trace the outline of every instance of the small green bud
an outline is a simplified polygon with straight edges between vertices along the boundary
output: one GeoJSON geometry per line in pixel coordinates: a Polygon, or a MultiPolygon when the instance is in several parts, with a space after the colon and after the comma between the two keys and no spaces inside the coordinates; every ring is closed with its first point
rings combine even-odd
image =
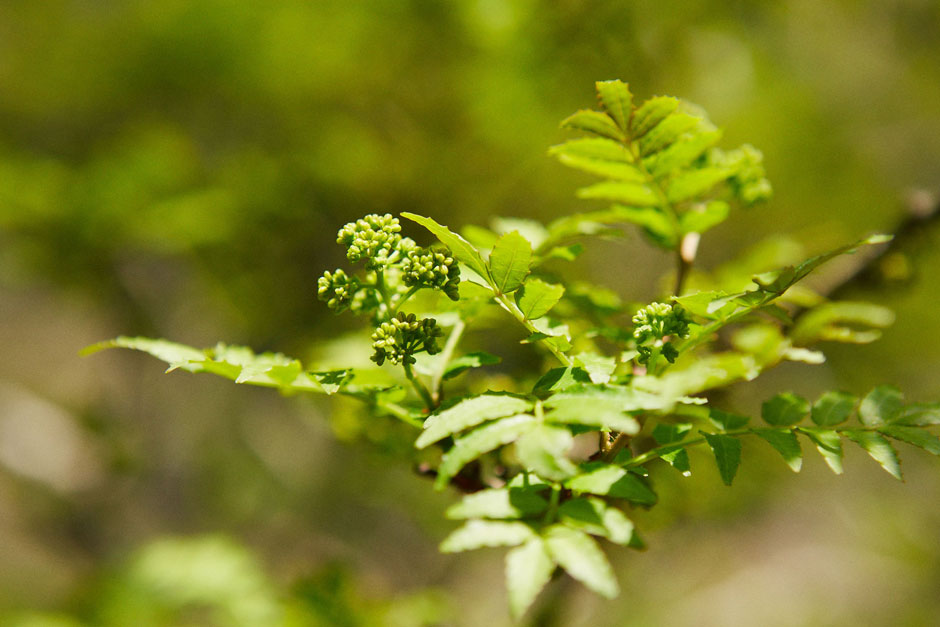
{"type": "Polygon", "coordinates": [[[409,365],[415,363],[413,354],[422,350],[430,354],[436,354],[441,350],[437,343],[437,339],[443,335],[443,331],[437,326],[436,320],[428,318],[418,320],[414,314],[406,314],[399,312],[396,317],[387,322],[383,322],[375,331],[372,336],[374,353],[371,358],[380,366],[387,360],[394,364],[404,363],[409,365]]]}
{"type": "Polygon", "coordinates": [[[440,251],[422,248],[416,248],[407,252],[401,266],[403,284],[410,286],[418,286],[441,290],[453,301],[459,300],[458,285],[460,281],[458,264],[451,254],[449,249],[444,249],[440,251]]]}
{"type": "MultiPolygon", "coordinates": [[[[380,215],[371,214],[354,222],[349,223],[339,230],[336,242],[347,246],[347,257],[352,263],[365,259],[367,269],[381,268],[397,260],[403,240],[400,234],[401,228],[398,219],[389,214],[380,215]]],[[[406,249],[414,246],[414,242],[410,240],[404,240],[406,249]]]]}
{"type": "Polygon", "coordinates": [[[667,338],[675,337],[682,338],[689,337],[689,324],[693,321],[688,313],[678,304],[653,303],[635,313],[633,320],[634,328],[633,335],[639,355],[638,360],[644,364],[648,363],[655,349],[659,349],[662,355],[672,364],[678,356],[678,352],[667,338]]]}
{"type": "Polygon", "coordinates": [[[328,307],[336,313],[340,313],[350,307],[357,296],[360,286],[359,281],[354,277],[349,277],[342,269],[338,269],[333,272],[326,271],[318,280],[318,296],[319,300],[326,302],[328,307]]]}

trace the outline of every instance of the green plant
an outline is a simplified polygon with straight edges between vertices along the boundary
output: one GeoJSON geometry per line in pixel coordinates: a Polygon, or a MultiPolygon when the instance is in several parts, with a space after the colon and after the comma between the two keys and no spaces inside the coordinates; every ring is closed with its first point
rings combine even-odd
{"type": "Polygon", "coordinates": [[[774,395],[761,406],[762,426],[752,426],[748,417],[723,410],[710,393],[735,381],[750,380],[785,360],[820,363],[825,357],[812,347],[821,341],[870,342],[893,320],[889,310],[866,303],[831,302],[797,284],[823,263],[864,246],[886,243],[891,237],[876,235],[784,268],[754,274],[746,266],[723,272],[693,271],[700,236],[738,210],[770,197],[760,152],[747,145],[729,151],[716,147],[722,134],[697,108],[671,97],[653,97],[637,107],[625,83],[607,80],[596,84],[601,111],[581,110],[564,121],[563,126],[586,134],[549,150],[564,164],[602,179],[578,191],[578,197],[612,202],[608,208],[567,216],[545,225],[531,220],[499,219],[492,230],[470,226],[462,237],[429,217],[402,213],[437,238],[439,247],[424,248],[401,234],[402,223],[391,215],[369,215],[340,229],[337,240],[362,270],[326,272],[318,281],[318,296],[336,313],[350,312],[369,320],[374,368],[310,371],[289,357],[223,345],[203,351],[163,340],[122,337],[90,348],[124,347],[151,353],[176,369],[217,374],[241,383],[351,397],[364,402],[374,421],[388,415],[412,430],[419,469],[434,476],[437,490],[451,486],[467,494],[446,512],[449,518],[467,521],[441,543],[445,553],[495,546],[511,547],[505,562],[512,615],[521,616],[559,567],[600,595],[617,596],[619,587],[604,553],[592,536],[637,549],[643,545],[628,515],[633,507],[653,507],[658,500],[648,469],[659,459],[686,475],[691,472],[688,448],[705,444],[712,452],[722,481],[730,486],[741,462],[742,438],[754,436],[767,442],[795,472],[802,466],[801,437],[812,443],[835,473],[842,473],[842,440],[857,443],[891,475],[902,476],[891,438],[940,454],[940,440],[925,428],[940,424],[940,404],[905,404],[898,388],[880,385],[861,398],[842,391],[826,392],[813,402],[789,392],[774,395]],[[619,223],[637,224],[652,243],[674,254],[676,268],[665,301],[632,308],[603,287],[561,280],[551,266],[578,257],[585,236],[616,234],[619,223]],[[499,363],[500,357],[482,351],[459,354],[466,330],[498,328],[509,315],[533,352],[556,362],[551,368],[536,360],[496,389],[484,375],[472,381],[489,388],[474,394],[462,374],[499,363]]]}

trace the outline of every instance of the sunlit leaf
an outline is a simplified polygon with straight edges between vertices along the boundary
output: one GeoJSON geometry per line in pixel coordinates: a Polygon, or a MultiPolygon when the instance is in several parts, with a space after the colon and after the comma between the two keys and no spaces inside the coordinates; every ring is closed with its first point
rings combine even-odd
{"type": "Polygon", "coordinates": [[[565,290],[562,285],[548,283],[536,278],[531,278],[525,284],[522,289],[517,292],[516,299],[518,306],[527,320],[537,319],[548,313],[557,303],[561,298],[565,290]]]}
{"type": "Polygon", "coordinates": [[[551,578],[556,566],[549,553],[544,541],[540,537],[535,537],[507,553],[506,558],[505,574],[511,614],[516,621],[522,616],[551,578]]]}
{"type": "Polygon", "coordinates": [[[940,455],[940,438],[922,428],[894,424],[881,427],[879,431],[890,437],[913,445],[923,449],[935,455],[940,455]]]}
{"type": "Polygon", "coordinates": [[[548,502],[537,493],[536,489],[518,488],[489,489],[465,495],[460,502],[453,505],[446,510],[445,516],[452,519],[484,518],[497,519],[516,519],[539,514],[547,508],[548,502]]]}
{"type": "Polygon", "coordinates": [[[632,103],[633,97],[627,84],[619,80],[609,80],[607,81],[597,81],[595,85],[599,101],[608,114],[616,123],[620,129],[627,131],[632,111],[632,103]]]}
{"type": "Polygon", "coordinates": [[[859,409],[859,419],[864,425],[874,426],[893,422],[901,416],[903,409],[903,395],[897,387],[889,385],[880,385],[871,390],[862,400],[859,409]]]}
{"type": "Polygon", "coordinates": [[[814,423],[822,427],[831,427],[842,423],[852,414],[858,401],[857,397],[847,393],[835,391],[825,392],[813,405],[811,412],[811,418],[814,423]]]}
{"type": "Polygon", "coordinates": [[[890,474],[901,481],[902,478],[900,463],[896,451],[884,437],[873,431],[853,430],[845,430],[844,435],[859,445],[890,474]]]}
{"type": "Polygon", "coordinates": [[[439,490],[444,488],[447,484],[466,464],[499,447],[513,442],[525,433],[532,429],[537,422],[533,416],[523,414],[506,418],[487,424],[472,431],[455,441],[454,446],[444,454],[439,468],[435,486],[439,490]]]}
{"type": "Polygon", "coordinates": [[[562,480],[576,473],[577,467],[566,456],[575,441],[569,429],[545,424],[537,426],[520,437],[515,444],[517,457],[525,467],[550,480],[562,480]]]}
{"type": "Polygon", "coordinates": [[[477,520],[471,520],[453,532],[440,544],[440,552],[449,553],[459,552],[487,547],[512,546],[517,546],[533,538],[537,537],[529,526],[520,522],[512,522],[477,520]]]}
{"type": "Polygon", "coordinates": [[[489,276],[487,267],[479,251],[462,237],[430,218],[403,211],[400,215],[419,224],[427,229],[452,251],[453,256],[459,261],[465,264],[472,270],[485,279],[489,276]]]}
{"type": "Polygon", "coordinates": [[[586,493],[617,498],[622,498],[641,505],[654,505],[657,501],[657,495],[639,477],[623,468],[614,465],[599,463],[592,463],[584,465],[588,470],[584,473],[566,481],[564,485],[576,493],[586,493]]]}
{"type": "Polygon", "coordinates": [[[677,98],[665,96],[657,96],[645,101],[634,113],[631,125],[631,133],[634,138],[640,138],[661,122],[668,116],[675,111],[679,103],[677,98]]]}
{"type": "Polygon", "coordinates": [[[444,410],[430,416],[424,423],[424,430],[415,443],[416,448],[423,448],[444,438],[480,424],[488,420],[514,415],[528,411],[533,406],[531,401],[512,395],[492,393],[464,399],[444,410]]]}
{"type": "Polygon", "coordinates": [[[800,427],[799,431],[809,437],[816,446],[817,449],[832,471],[836,474],[842,474],[843,470],[842,460],[843,456],[841,437],[837,431],[830,430],[804,427],[800,427]]]}
{"type": "Polygon", "coordinates": [[[799,422],[810,412],[810,405],[807,400],[793,393],[782,393],[776,395],[762,404],[761,413],[763,420],[773,426],[790,426],[799,422]]]}
{"type": "Polygon", "coordinates": [[[610,564],[602,551],[592,539],[585,533],[559,525],[553,525],[545,530],[543,534],[549,553],[554,561],[564,569],[567,573],[593,591],[607,598],[615,598],[619,593],[619,587],[610,564]]]}
{"type": "Polygon", "coordinates": [[[794,472],[800,472],[802,465],[802,450],[798,439],[796,435],[792,430],[786,429],[755,429],[753,433],[768,442],[784,459],[784,460],[794,472]]]}
{"type": "Polygon", "coordinates": [[[455,377],[469,369],[476,368],[488,365],[494,365],[501,362],[501,358],[486,352],[480,351],[466,354],[451,360],[445,369],[443,375],[444,380],[450,379],[455,377]]]}
{"type": "Polygon", "coordinates": [[[600,112],[589,110],[580,110],[561,122],[561,127],[588,132],[599,136],[621,141],[625,140],[625,135],[610,116],[600,112]]]}

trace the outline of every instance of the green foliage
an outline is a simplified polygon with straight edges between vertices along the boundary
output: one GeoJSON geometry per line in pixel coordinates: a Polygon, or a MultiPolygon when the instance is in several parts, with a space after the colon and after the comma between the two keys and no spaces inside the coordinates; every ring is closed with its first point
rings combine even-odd
{"type": "Polygon", "coordinates": [[[744,437],[766,442],[794,472],[803,468],[802,438],[811,442],[834,473],[842,473],[843,440],[858,445],[894,477],[902,478],[891,438],[940,454],[940,439],[926,429],[940,423],[940,405],[905,403],[898,388],[879,385],[861,400],[847,392],[827,391],[812,402],[791,391],[774,395],[761,405],[762,427],[748,416],[715,406],[715,391],[736,381],[749,381],[785,360],[819,363],[826,357],[815,348],[818,341],[870,342],[891,320],[890,312],[862,303],[829,302],[798,283],[828,260],[891,239],[878,234],[780,269],[754,275],[747,290],[718,281],[704,289],[687,288],[699,235],[771,194],[758,151],[747,145],[729,151],[718,147],[722,133],[694,106],[669,97],[654,97],[638,105],[625,82],[605,81],[596,84],[600,111],[580,110],[561,124],[586,134],[549,150],[561,163],[603,179],[577,191],[580,198],[612,201],[611,207],[568,216],[544,225],[532,220],[498,219],[491,230],[476,226],[458,233],[428,217],[406,212],[402,216],[424,228],[444,247],[423,248],[401,234],[401,223],[390,215],[369,215],[342,228],[337,237],[352,262],[364,262],[364,273],[326,272],[317,283],[318,296],[336,313],[369,314],[374,366],[312,373],[294,359],[222,345],[203,351],[161,340],[122,337],[92,348],[123,347],[147,352],[182,370],[217,374],[242,383],[352,397],[366,403],[379,421],[386,414],[414,428],[415,460],[439,490],[450,486],[465,494],[446,517],[466,521],[440,544],[443,552],[458,552],[487,547],[507,547],[506,572],[511,613],[521,618],[558,567],[600,595],[613,598],[619,590],[610,562],[593,535],[616,545],[643,548],[630,516],[633,507],[655,507],[657,459],[686,475],[691,474],[690,447],[710,449],[720,481],[730,486],[741,467],[744,437]],[[615,224],[638,224],[655,244],[676,252],[674,288],[657,302],[631,308],[597,285],[566,281],[553,265],[577,257],[587,236],[618,234],[615,224]],[[508,369],[504,378],[487,378],[486,369],[501,363],[499,357],[482,351],[458,354],[465,330],[502,331],[508,322],[531,352],[524,372],[508,369]],[[375,384],[380,365],[388,378],[375,384]],[[632,312],[632,327],[622,324],[632,312]]]}

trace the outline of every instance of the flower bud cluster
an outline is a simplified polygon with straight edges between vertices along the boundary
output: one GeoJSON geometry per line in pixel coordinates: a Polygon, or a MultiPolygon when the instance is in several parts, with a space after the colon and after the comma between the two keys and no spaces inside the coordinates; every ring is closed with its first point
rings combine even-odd
{"type": "Polygon", "coordinates": [[[342,269],[338,269],[333,272],[326,271],[318,280],[318,296],[319,300],[326,302],[328,307],[336,313],[340,313],[350,307],[357,295],[360,285],[357,278],[348,276],[342,269]]]}
{"type": "Polygon", "coordinates": [[[416,248],[407,252],[401,265],[402,275],[402,281],[408,286],[418,286],[441,290],[453,301],[458,301],[459,268],[456,261],[445,248],[443,252],[422,248],[416,248]]]}
{"type": "MultiPolygon", "coordinates": [[[[354,222],[349,223],[339,230],[336,242],[347,246],[347,258],[354,263],[365,259],[367,269],[381,268],[395,261],[403,240],[400,234],[401,227],[398,219],[389,214],[380,215],[371,214],[354,222]]],[[[406,241],[412,245],[411,239],[406,241]]]]}
{"type": "Polygon", "coordinates": [[[653,303],[638,311],[633,318],[634,329],[633,334],[639,356],[639,362],[647,365],[656,349],[672,364],[676,359],[678,352],[668,338],[684,338],[689,336],[689,324],[693,321],[688,313],[678,304],[653,303]]]}
{"type": "Polygon", "coordinates": [[[381,366],[386,360],[396,365],[402,363],[409,365],[415,363],[414,353],[424,350],[431,354],[439,353],[441,349],[437,343],[437,339],[443,335],[443,331],[438,327],[435,319],[431,318],[418,319],[414,314],[406,314],[399,312],[397,316],[379,326],[372,335],[374,353],[371,359],[381,366]]]}

